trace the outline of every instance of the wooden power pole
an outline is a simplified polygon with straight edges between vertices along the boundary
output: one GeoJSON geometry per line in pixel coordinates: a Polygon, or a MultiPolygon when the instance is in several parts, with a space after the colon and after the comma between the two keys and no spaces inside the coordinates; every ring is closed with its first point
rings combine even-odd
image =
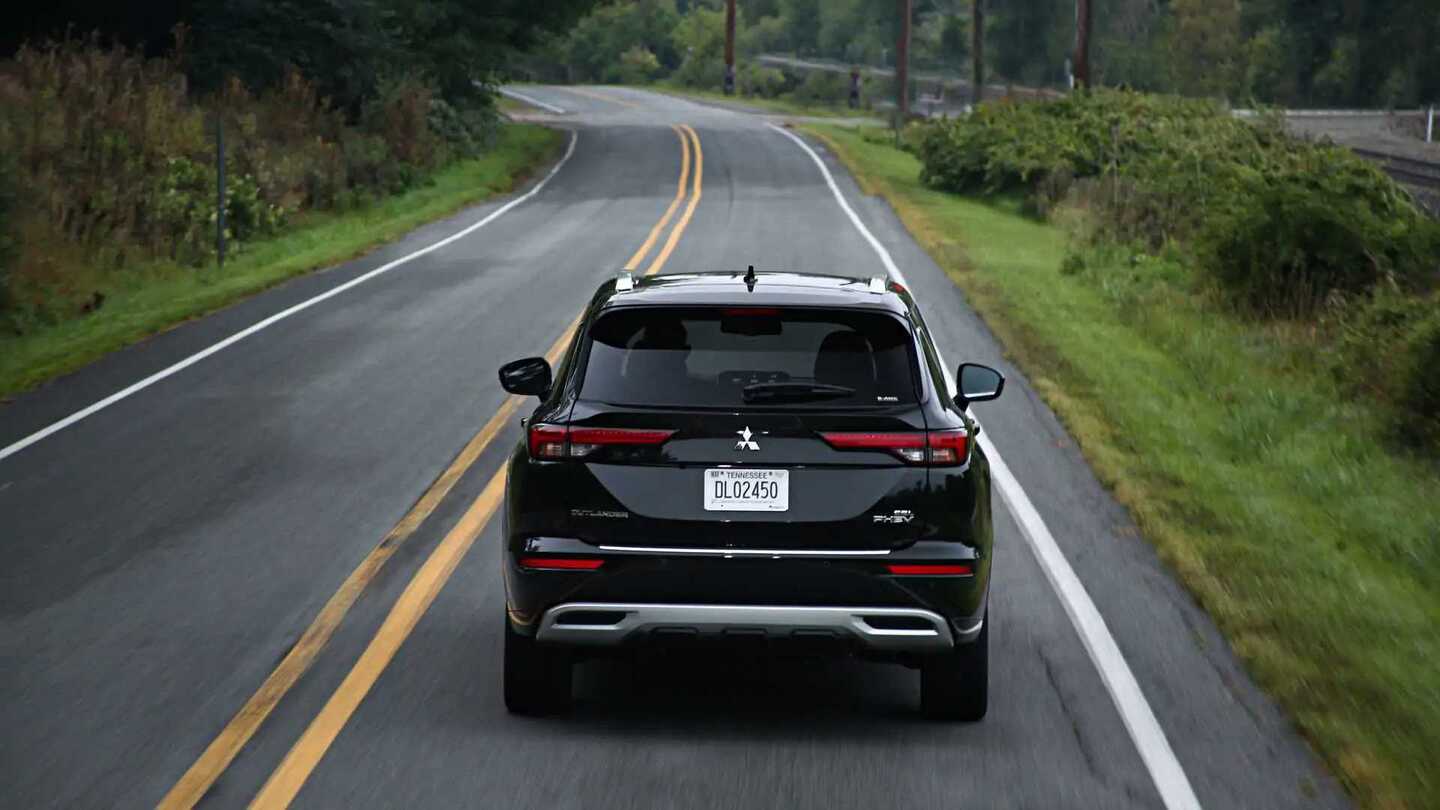
{"type": "Polygon", "coordinates": [[[897,0],[901,21],[900,32],[897,44],[896,65],[896,80],[897,86],[899,118],[897,126],[902,128],[909,118],[910,102],[908,69],[909,65],[909,51],[911,34],[912,0],[897,0]]]}
{"type": "Polygon", "coordinates": [[[724,91],[726,95],[734,94],[736,77],[735,66],[735,48],[736,0],[727,0],[725,20],[725,50],[724,54],[725,64],[724,91]]]}
{"type": "Polygon", "coordinates": [[[983,54],[984,36],[984,19],[983,0],[972,0],[972,103],[977,105],[983,100],[984,78],[984,58],[983,54]]]}
{"type": "Polygon", "coordinates": [[[1088,89],[1091,84],[1089,53],[1092,16],[1091,9],[1091,0],[1076,0],[1076,39],[1073,70],[1076,89],[1088,89]]]}

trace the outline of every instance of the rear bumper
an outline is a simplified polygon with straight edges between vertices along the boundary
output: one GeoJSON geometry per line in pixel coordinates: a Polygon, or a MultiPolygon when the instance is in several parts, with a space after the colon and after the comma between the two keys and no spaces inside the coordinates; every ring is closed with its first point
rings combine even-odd
{"type": "Polygon", "coordinates": [[[558,605],[544,612],[536,635],[539,641],[552,643],[593,646],[617,646],[637,638],[652,635],[677,637],[756,638],[779,641],[842,640],[871,651],[890,653],[939,653],[977,637],[984,621],[953,631],[946,619],[932,611],[915,608],[685,604],[574,602],[558,605]]]}
{"type": "Polygon", "coordinates": [[[695,549],[665,545],[617,547],[594,546],[568,537],[513,538],[504,554],[507,610],[513,629],[525,635],[539,635],[543,626],[582,603],[645,607],[608,630],[573,629],[549,638],[557,643],[618,644],[642,632],[636,627],[671,623],[672,617],[653,621],[647,618],[680,606],[689,610],[675,625],[722,630],[725,623],[713,621],[713,609],[759,609],[734,626],[767,628],[767,615],[774,618],[775,635],[805,628],[794,621],[795,613],[778,609],[837,609],[842,620],[827,617],[812,629],[834,630],[841,639],[857,641],[860,648],[883,649],[870,641],[881,637],[845,623],[845,611],[867,611],[876,616],[890,609],[939,618],[953,647],[978,635],[987,600],[990,563],[969,546],[953,542],[922,541],[905,548],[879,552],[740,549],[695,549]],[[521,568],[518,558],[532,555],[582,558],[600,563],[596,570],[547,571],[521,568]],[[893,575],[889,564],[954,563],[972,567],[972,576],[893,575]],[[582,641],[609,637],[616,641],[582,641]]]}

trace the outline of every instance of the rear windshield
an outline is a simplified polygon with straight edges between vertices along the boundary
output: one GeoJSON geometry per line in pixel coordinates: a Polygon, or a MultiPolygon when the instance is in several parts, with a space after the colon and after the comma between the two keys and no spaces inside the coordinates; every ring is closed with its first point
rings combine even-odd
{"type": "Polygon", "coordinates": [[[874,312],[823,309],[711,308],[637,308],[612,311],[599,318],[591,328],[588,359],[580,393],[583,399],[619,405],[737,408],[746,407],[819,408],[890,407],[917,402],[912,344],[907,324],[894,317],[874,312]]]}

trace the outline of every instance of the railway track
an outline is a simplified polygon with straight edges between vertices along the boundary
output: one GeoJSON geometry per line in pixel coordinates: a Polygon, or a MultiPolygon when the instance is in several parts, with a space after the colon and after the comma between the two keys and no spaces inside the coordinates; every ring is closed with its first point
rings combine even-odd
{"type": "Polygon", "coordinates": [[[1413,159],[1384,152],[1355,148],[1354,152],[1362,157],[1378,163],[1388,174],[1401,183],[1433,192],[1440,192],[1440,163],[1413,159]]]}

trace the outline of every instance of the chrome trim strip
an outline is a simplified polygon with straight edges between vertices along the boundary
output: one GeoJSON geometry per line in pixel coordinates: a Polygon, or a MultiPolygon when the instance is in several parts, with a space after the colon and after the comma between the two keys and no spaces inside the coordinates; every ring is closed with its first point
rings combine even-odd
{"type": "Polygon", "coordinates": [[[893,652],[942,652],[954,648],[956,641],[947,620],[932,611],[915,608],[888,608],[618,603],[564,603],[545,612],[536,635],[540,641],[582,645],[619,645],[635,634],[657,629],[693,631],[699,635],[714,636],[733,630],[762,630],[768,636],[785,639],[798,631],[827,631],[853,639],[869,649],[893,652]],[[566,624],[566,615],[579,612],[622,613],[621,619],[612,624],[566,624]],[[871,626],[866,618],[895,617],[924,621],[929,628],[885,629],[871,626]]]}
{"type": "Polygon", "coordinates": [[[892,550],[825,550],[803,549],[784,550],[766,549],[719,549],[684,547],[648,547],[605,545],[599,545],[600,549],[606,551],[648,554],[663,554],[697,556],[734,557],[741,556],[778,557],[867,557],[888,556],[892,550]]]}

